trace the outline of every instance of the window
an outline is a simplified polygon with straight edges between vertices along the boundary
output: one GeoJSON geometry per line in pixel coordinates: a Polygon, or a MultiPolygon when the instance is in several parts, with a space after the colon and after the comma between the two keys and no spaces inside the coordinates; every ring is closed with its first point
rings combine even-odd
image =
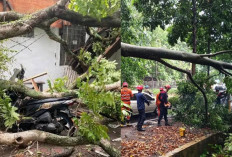
{"type": "MultiPolygon", "coordinates": [[[[85,34],[86,36],[85,28],[83,26],[75,25],[70,25],[68,26],[66,25],[61,28],[60,32],[62,32],[62,33],[61,37],[68,43],[68,46],[71,51],[73,51],[77,49],[85,44],[85,34]]],[[[72,55],[64,51],[64,50],[61,45],[60,54],[60,65],[69,65],[70,62],[72,58],[72,55]]]]}

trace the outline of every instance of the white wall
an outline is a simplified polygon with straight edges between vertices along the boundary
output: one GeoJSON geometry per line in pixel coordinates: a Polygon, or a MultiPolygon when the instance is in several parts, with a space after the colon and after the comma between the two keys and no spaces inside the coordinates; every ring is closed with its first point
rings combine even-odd
{"type": "MultiPolygon", "coordinates": [[[[35,28],[34,33],[34,38],[17,37],[10,39],[3,43],[9,48],[12,47],[11,49],[16,50],[19,52],[14,58],[13,64],[10,67],[10,73],[7,74],[9,78],[11,76],[14,68],[20,68],[20,64],[22,64],[25,69],[25,78],[28,78],[41,73],[45,72],[49,73],[48,74],[39,78],[35,79],[35,81],[41,81],[45,82],[44,89],[48,89],[47,82],[49,78],[52,82],[55,78],[62,77],[64,73],[64,68],[67,66],[59,66],[60,54],[60,44],[50,39],[49,38],[44,31],[38,28],[35,28]],[[19,43],[21,44],[16,44],[19,43]],[[29,48],[24,48],[27,47],[29,48]]],[[[58,34],[58,29],[53,27],[52,31],[58,34]]]]}

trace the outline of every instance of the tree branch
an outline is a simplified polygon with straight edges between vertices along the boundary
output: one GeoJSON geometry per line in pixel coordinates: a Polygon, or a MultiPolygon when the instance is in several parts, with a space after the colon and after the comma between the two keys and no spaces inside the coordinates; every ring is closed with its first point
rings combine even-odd
{"type": "Polygon", "coordinates": [[[24,15],[13,11],[8,11],[10,12],[0,12],[0,22],[3,22],[14,21],[24,17],[24,15]]]}
{"type": "Polygon", "coordinates": [[[69,0],[61,0],[54,5],[45,9],[39,11],[30,15],[25,15],[14,12],[12,12],[0,13],[0,17],[1,21],[3,21],[18,20],[6,24],[0,25],[0,40],[1,40],[21,35],[30,32],[34,27],[38,27],[42,22],[53,18],[55,17],[71,22],[72,24],[76,24],[88,26],[93,27],[120,27],[121,22],[120,19],[120,11],[116,12],[113,16],[106,17],[99,20],[89,16],[84,16],[78,13],[65,8],[65,3],[69,0]],[[14,15],[15,17],[12,16],[14,15]]]}
{"type": "Polygon", "coordinates": [[[81,137],[75,137],[61,136],[46,132],[37,130],[29,130],[31,131],[27,131],[16,133],[1,133],[0,136],[0,145],[11,145],[13,144],[26,146],[27,145],[32,141],[44,142],[46,143],[59,145],[66,146],[72,146],[79,145],[88,144],[87,140],[86,140],[81,137]]]}
{"type": "Polygon", "coordinates": [[[38,92],[27,87],[20,83],[4,80],[0,79],[0,89],[5,90],[11,90],[20,93],[25,94],[27,96],[38,99],[51,98],[55,98],[66,97],[71,96],[76,97],[76,91],[72,90],[68,91],[69,92],[59,93],[52,93],[54,94],[48,93],[44,93],[38,92]]]}
{"type": "Polygon", "coordinates": [[[177,51],[169,50],[161,48],[148,47],[144,47],[132,45],[124,43],[121,43],[122,52],[121,50],[121,52],[122,56],[129,57],[134,57],[148,59],[155,60],[158,58],[164,58],[168,59],[184,61],[192,63],[204,65],[208,65],[213,67],[217,69],[219,69],[222,67],[225,69],[232,69],[232,64],[224,62],[218,61],[211,59],[202,57],[198,54],[189,53],[177,51]]]}
{"type": "MultiPolygon", "coordinates": [[[[0,89],[3,90],[11,90],[16,92],[19,93],[23,94],[32,98],[38,99],[53,98],[70,97],[68,96],[77,97],[77,91],[75,90],[70,90],[66,92],[56,93],[38,92],[34,90],[27,87],[20,83],[9,81],[0,79],[0,89]]],[[[105,85],[104,89],[107,91],[118,90],[120,87],[120,83],[119,81],[114,83],[106,85],[105,85]]],[[[96,90],[100,88],[101,87],[95,86],[96,90]]]]}
{"type": "Polygon", "coordinates": [[[228,53],[232,52],[232,50],[223,50],[225,51],[221,51],[211,54],[198,54],[202,57],[211,57],[216,56],[221,54],[228,53]]]}
{"type": "Polygon", "coordinates": [[[121,16],[120,11],[116,12],[115,12],[113,16],[110,16],[103,18],[99,21],[99,20],[89,16],[83,16],[82,14],[72,11],[68,9],[58,9],[56,13],[56,17],[57,17],[64,20],[71,22],[73,24],[77,24],[92,27],[120,27],[121,25],[121,16]]]}

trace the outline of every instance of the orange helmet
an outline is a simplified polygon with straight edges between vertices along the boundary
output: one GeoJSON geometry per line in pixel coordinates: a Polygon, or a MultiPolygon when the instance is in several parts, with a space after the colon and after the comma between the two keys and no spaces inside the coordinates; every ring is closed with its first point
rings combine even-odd
{"type": "Polygon", "coordinates": [[[142,85],[138,85],[136,88],[139,90],[143,90],[143,86],[142,85]]]}

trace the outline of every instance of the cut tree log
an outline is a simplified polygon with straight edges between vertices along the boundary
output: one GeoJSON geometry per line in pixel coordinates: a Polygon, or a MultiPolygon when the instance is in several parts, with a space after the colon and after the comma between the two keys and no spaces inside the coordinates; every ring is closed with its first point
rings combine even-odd
{"type": "MultiPolygon", "coordinates": [[[[32,143],[30,142],[36,141],[45,143],[58,145],[63,146],[72,146],[88,144],[91,143],[84,138],[80,136],[75,137],[61,136],[50,133],[37,130],[29,130],[31,131],[27,131],[15,133],[0,133],[0,145],[12,145],[27,146],[32,143]]],[[[115,157],[119,157],[120,155],[120,151],[116,149],[112,146],[108,140],[102,139],[101,140],[102,141],[93,144],[97,144],[105,150],[110,156],[115,157]]]]}
{"type": "Polygon", "coordinates": [[[71,146],[87,144],[89,142],[80,136],[76,137],[61,136],[50,133],[37,130],[31,130],[29,131],[14,133],[1,133],[0,136],[0,145],[15,145],[26,146],[32,142],[30,141],[35,141],[42,142],[50,144],[53,144],[65,146],[71,146]]]}
{"type": "Polygon", "coordinates": [[[110,156],[115,157],[120,157],[121,156],[121,152],[113,147],[108,140],[102,139],[101,139],[98,145],[102,147],[105,152],[107,152],[110,156]]]}

